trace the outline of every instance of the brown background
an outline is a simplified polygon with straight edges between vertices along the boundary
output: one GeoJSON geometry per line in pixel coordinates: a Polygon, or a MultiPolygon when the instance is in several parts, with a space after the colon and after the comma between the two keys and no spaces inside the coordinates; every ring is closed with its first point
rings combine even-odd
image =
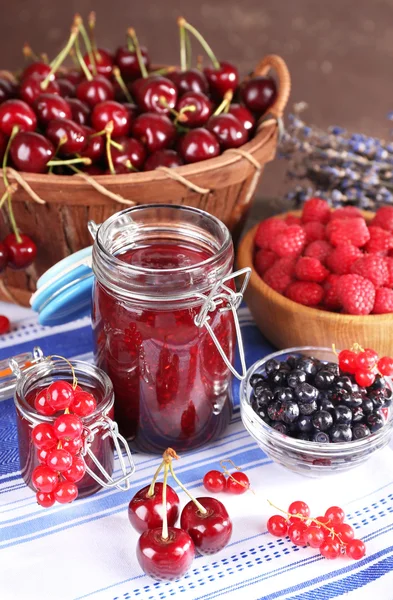
{"type": "MultiPolygon", "coordinates": [[[[21,50],[23,42],[28,41],[37,52],[47,51],[51,58],[61,47],[68,33],[68,27],[76,10],[85,17],[93,8],[97,13],[97,37],[103,47],[113,48],[123,42],[126,26],[135,26],[142,43],[147,44],[155,62],[176,62],[178,55],[176,17],[181,14],[202,31],[215,50],[219,58],[236,62],[243,74],[251,69],[264,54],[273,52],[282,55],[288,63],[293,79],[292,102],[304,100],[309,104],[307,119],[321,126],[340,124],[351,130],[382,136],[390,134],[386,115],[393,107],[393,0],[213,0],[209,2],[192,0],[177,3],[173,0],[140,1],[124,0],[98,1],[78,0],[0,0],[1,15],[0,26],[0,54],[2,58],[0,68],[19,68],[23,62],[21,50]]],[[[259,195],[269,196],[281,193],[285,165],[276,163],[267,170],[259,195]]]]}

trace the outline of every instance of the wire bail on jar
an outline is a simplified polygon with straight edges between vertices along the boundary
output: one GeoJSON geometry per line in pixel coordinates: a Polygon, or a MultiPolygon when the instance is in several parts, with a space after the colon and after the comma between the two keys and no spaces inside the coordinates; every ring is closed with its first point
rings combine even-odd
{"type": "Polygon", "coordinates": [[[233,375],[240,380],[244,379],[247,371],[244,350],[239,320],[236,312],[242,301],[244,292],[248,284],[251,274],[251,268],[247,267],[234,272],[219,280],[212,288],[208,296],[201,294],[197,295],[205,300],[198,315],[195,316],[194,322],[197,327],[205,327],[209,333],[216,347],[224,362],[233,375]],[[209,313],[214,311],[218,308],[219,312],[231,310],[235,326],[241,366],[241,373],[238,372],[231,363],[209,323],[210,318],[209,313]],[[240,290],[237,292],[228,287],[225,283],[244,274],[244,278],[240,290]]]}

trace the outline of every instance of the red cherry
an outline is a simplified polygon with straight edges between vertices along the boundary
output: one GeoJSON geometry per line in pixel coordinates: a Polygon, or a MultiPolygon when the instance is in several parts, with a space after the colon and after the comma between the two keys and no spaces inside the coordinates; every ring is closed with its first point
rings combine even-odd
{"type": "Polygon", "coordinates": [[[12,99],[14,100],[7,100],[0,105],[0,129],[6,136],[10,136],[14,126],[18,127],[20,131],[31,131],[35,130],[37,123],[36,115],[30,107],[30,106],[21,100],[12,99]]]}
{"type": "Polygon", "coordinates": [[[267,529],[269,533],[277,537],[285,537],[287,533],[288,527],[286,519],[280,515],[273,515],[268,519],[267,524],[267,529]]]}
{"type": "Polygon", "coordinates": [[[362,369],[358,369],[355,373],[355,377],[356,383],[362,387],[366,387],[370,386],[374,383],[375,379],[375,374],[368,370],[362,369]]]}
{"type": "Polygon", "coordinates": [[[44,128],[52,119],[71,119],[72,117],[71,109],[67,101],[59,95],[46,93],[39,96],[34,103],[34,108],[40,124],[44,128]]]}
{"type": "Polygon", "coordinates": [[[70,454],[74,455],[78,454],[81,449],[83,445],[83,441],[81,437],[80,437],[70,440],[63,440],[62,443],[62,447],[63,449],[68,451],[70,454]]]}
{"type": "Polygon", "coordinates": [[[92,176],[101,175],[105,174],[106,172],[102,167],[98,166],[93,164],[94,165],[89,165],[85,166],[83,170],[88,174],[92,176]]]}
{"type": "Polygon", "coordinates": [[[74,391],[72,385],[66,381],[61,380],[57,380],[50,384],[46,391],[48,404],[57,411],[59,410],[63,410],[70,407],[71,404],[74,397],[74,391]]]}
{"type": "Polygon", "coordinates": [[[226,483],[226,490],[227,492],[239,495],[245,493],[250,487],[250,483],[248,478],[246,474],[240,471],[237,471],[228,476],[226,483]]]}
{"type": "Polygon", "coordinates": [[[302,546],[306,545],[305,534],[307,530],[307,525],[303,522],[299,521],[294,523],[289,526],[288,531],[288,535],[290,539],[294,544],[298,546],[302,546]]]}
{"type": "MultiPolygon", "coordinates": [[[[49,64],[42,62],[38,61],[29,64],[23,71],[20,77],[20,80],[23,81],[23,80],[33,76],[33,77],[37,76],[43,79],[47,77],[51,72],[51,68],[49,64]]],[[[50,74],[50,80],[55,80],[55,74],[50,74]]]]}
{"type": "Polygon", "coordinates": [[[340,546],[339,542],[329,538],[327,538],[324,542],[319,548],[320,552],[321,555],[328,559],[334,559],[338,557],[340,553],[340,546]]]}
{"type": "Polygon", "coordinates": [[[88,392],[81,391],[73,394],[74,396],[70,406],[71,411],[77,415],[83,417],[87,416],[91,414],[95,411],[97,404],[95,399],[93,395],[88,392]]]}
{"type": "Polygon", "coordinates": [[[2,103],[7,100],[11,98],[15,95],[15,87],[11,82],[6,79],[2,78],[0,78],[0,103],[2,103]]]}
{"type": "Polygon", "coordinates": [[[129,115],[129,122],[132,124],[135,118],[138,116],[139,112],[137,105],[129,102],[127,102],[123,103],[123,105],[126,109],[129,115]]]}
{"type": "Polygon", "coordinates": [[[310,547],[315,548],[320,548],[325,540],[325,533],[322,528],[316,525],[310,525],[306,530],[304,534],[304,540],[310,547]]]}
{"type": "Polygon", "coordinates": [[[55,434],[59,440],[72,440],[81,437],[83,430],[83,426],[80,418],[75,415],[69,414],[60,415],[55,421],[54,426],[55,434]]]}
{"type": "Polygon", "coordinates": [[[76,94],[76,85],[72,83],[68,78],[62,77],[63,78],[58,78],[56,81],[59,88],[59,92],[61,97],[66,98],[67,100],[71,98],[75,98],[76,94]]]}
{"type": "Polygon", "coordinates": [[[250,133],[253,129],[255,125],[255,119],[250,111],[245,107],[239,104],[234,103],[229,105],[228,114],[232,114],[243,126],[247,133],[250,133]]]}
{"type": "Polygon", "coordinates": [[[217,470],[211,470],[206,473],[203,478],[203,484],[206,489],[210,492],[216,493],[225,491],[226,485],[226,479],[223,473],[217,470]]]}
{"type": "MultiPolygon", "coordinates": [[[[128,517],[132,526],[140,533],[149,529],[153,529],[162,527],[162,515],[163,511],[162,500],[163,483],[156,481],[153,495],[149,498],[148,493],[150,486],[147,486],[139,490],[130,501],[128,509],[128,517]]],[[[168,523],[169,527],[173,527],[177,520],[179,512],[179,498],[174,489],[167,484],[167,503],[166,507],[168,523]]]]}
{"type": "Polygon", "coordinates": [[[47,136],[56,147],[66,138],[66,142],[61,144],[59,148],[59,153],[62,155],[75,154],[80,152],[84,149],[86,142],[86,135],[83,127],[68,119],[56,119],[49,122],[46,131],[47,136]]]}
{"type": "Polygon", "coordinates": [[[346,554],[351,558],[355,560],[359,560],[364,557],[366,552],[366,548],[364,543],[362,540],[356,539],[352,539],[348,544],[346,548],[346,554]]]}
{"type": "Polygon", "coordinates": [[[53,426],[47,423],[40,423],[35,426],[32,430],[32,441],[35,447],[39,449],[51,449],[57,445],[58,440],[53,426]]]}
{"type": "Polygon", "coordinates": [[[146,151],[141,142],[136,139],[123,137],[118,139],[117,141],[122,147],[122,151],[115,147],[112,147],[111,152],[113,163],[115,167],[124,166],[128,160],[135,169],[140,170],[142,167],[146,158],[146,151]]]}
{"type": "Polygon", "coordinates": [[[300,515],[304,517],[309,517],[310,515],[310,511],[309,507],[305,502],[301,501],[295,501],[290,504],[288,511],[291,515],[300,515]]]}
{"type": "Polygon", "coordinates": [[[144,170],[147,171],[153,170],[161,166],[164,166],[168,168],[175,168],[184,164],[182,160],[176,151],[167,149],[157,151],[150,155],[146,161],[144,166],[144,170]]]}
{"type": "Polygon", "coordinates": [[[138,541],[137,548],[137,559],[142,569],[146,574],[154,579],[171,581],[181,578],[190,568],[195,556],[195,549],[193,541],[188,533],[179,528],[169,527],[167,540],[162,538],[162,528],[150,529],[142,533],[138,541]]]}
{"type": "Polygon", "coordinates": [[[354,374],[357,368],[356,363],[357,354],[350,350],[345,349],[340,352],[338,356],[339,366],[340,370],[344,372],[354,374]]]}
{"type": "Polygon", "coordinates": [[[329,520],[332,525],[337,525],[343,523],[345,518],[345,514],[342,508],[341,508],[337,506],[333,506],[329,508],[328,508],[325,513],[325,517],[329,520]]]}
{"type": "Polygon", "coordinates": [[[16,169],[23,172],[42,173],[47,172],[47,164],[53,157],[55,153],[55,149],[53,145],[47,138],[40,134],[35,132],[19,132],[14,138],[11,143],[10,150],[10,154],[12,162],[16,169]]]}
{"type": "Polygon", "coordinates": [[[33,105],[36,99],[45,91],[47,93],[60,95],[60,89],[56,81],[50,81],[48,85],[45,90],[43,90],[41,85],[44,79],[43,77],[35,76],[31,76],[31,77],[24,79],[21,83],[19,87],[19,95],[21,99],[29,105],[33,105]]]}
{"type": "MultiPolygon", "coordinates": [[[[112,72],[114,60],[112,53],[107,50],[99,48],[94,52],[94,56],[96,69],[98,74],[105,77],[110,78],[112,72]]],[[[90,72],[93,72],[93,68],[91,64],[90,58],[87,53],[83,58],[90,72]]]]}
{"type": "Polygon", "coordinates": [[[47,389],[39,390],[34,401],[34,406],[37,412],[43,415],[49,416],[53,415],[56,411],[48,402],[47,397],[47,389]]]}
{"type": "Polygon", "coordinates": [[[175,139],[176,133],[175,127],[168,117],[154,113],[144,113],[137,117],[131,127],[132,135],[135,137],[145,145],[149,152],[165,149],[172,145],[175,139]]]}
{"type": "Polygon", "coordinates": [[[213,111],[213,104],[207,96],[199,92],[187,92],[177,101],[176,110],[183,115],[182,116],[185,120],[183,122],[186,126],[191,128],[203,126],[207,122],[213,111]],[[190,107],[195,110],[183,110],[190,107]]]}
{"type": "Polygon", "coordinates": [[[237,87],[239,80],[239,76],[237,68],[229,62],[220,62],[220,66],[217,70],[212,66],[204,69],[204,73],[208,83],[211,93],[218,98],[223,98],[226,92],[230,90],[234,91],[237,87]]]}
{"type": "Polygon", "coordinates": [[[370,349],[365,349],[364,351],[357,354],[356,361],[356,365],[357,369],[368,370],[373,369],[376,365],[378,361],[378,354],[374,350],[370,349]]]}
{"type": "Polygon", "coordinates": [[[29,266],[33,263],[37,253],[37,247],[30,237],[24,234],[20,234],[21,242],[17,241],[15,234],[12,233],[7,235],[4,241],[8,254],[8,266],[16,270],[25,268],[29,266]]]}
{"type": "Polygon", "coordinates": [[[42,449],[37,449],[37,455],[38,461],[42,464],[46,465],[46,463],[48,456],[51,451],[51,449],[40,448],[42,449]]]}
{"type": "Polygon", "coordinates": [[[69,68],[62,76],[62,78],[64,78],[68,80],[76,86],[82,81],[85,79],[84,75],[81,70],[69,68]]]}
{"type": "Polygon", "coordinates": [[[79,153],[81,157],[90,158],[94,162],[99,162],[104,155],[105,151],[105,142],[103,136],[98,136],[92,135],[96,131],[90,127],[82,126],[86,137],[86,143],[82,151],[79,153]]]}
{"type": "Polygon", "coordinates": [[[4,271],[8,263],[8,251],[6,245],[2,242],[0,242],[0,272],[4,271]]]}
{"type": "Polygon", "coordinates": [[[68,470],[72,464],[72,455],[67,451],[61,448],[55,448],[48,453],[47,462],[47,466],[53,470],[61,473],[68,470]]]}
{"type": "Polygon", "coordinates": [[[206,514],[202,513],[193,501],[188,502],[183,509],[181,515],[181,528],[188,532],[192,539],[197,550],[201,554],[213,554],[218,552],[228,544],[232,534],[232,523],[223,503],[216,499],[211,497],[201,497],[196,500],[207,510],[206,514]]]}
{"type": "Polygon", "coordinates": [[[228,113],[211,117],[205,127],[216,136],[220,144],[222,151],[231,148],[236,148],[246,143],[248,136],[242,124],[232,115],[228,113]]]}
{"type": "Polygon", "coordinates": [[[188,131],[180,140],[179,145],[179,150],[180,154],[186,163],[192,163],[197,162],[218,156],[220,153],[220,147],[216,137],[211,132],[204,128],[199,128],[188,131]]]}
{"type": "Polygon", "coordinates": [[[63,476],[65,480],[71,483],[76,483],[80,481],[84,477],[86,470],[86,465],[84,459],[80,456],[72,456],[72,464],[68,470],[62,472],[62,476],[63,476]]]}
{"type": "Polygon", "coordinates": [[[9,333],[10,329],[11,328],[9,319],[5,316],[4,315],[0,315],[0,335],[5,335],[3,334],[9,333]]]}
{"type": "Polygon", "coordinates": [[[277,95],[277,87],[274,80],[270,77],[258,76],[250,79],[243,84],[240,89],[241,99],[248,109],[259,116],[265,113],[272,105],[276,99],[277,95]]]}
{"type": "Polygon", "coordinates": [[[131,87],[131,92],[139,108],[144,112],[156,112],[162,114],[168,114],[170,110],[175,108],[177,99],[177,90],[173,82],[167,78],[160,76],[151,76],[141,80],[137,80],[131,87]]]}
{"type": "Polygon", "coordinates": [[[128,133],[130,126],[130,118],[127,109],[120,103],[113,101],[106,101],[95,105],[92,112],[91,121],[93,128],[97,131],[102,131],[111,120],[113,124],[113,130],[112,135],[114,138],[125,135],[128,133]]]}
{"type": "Polygon", "coordinates": [[[54,491],[54,496],[56,501],[62,504],[69,503],[73,501],[77,498],[78,494],[78,489],[76,485],[72,483],[65,481],[61,481],[58,485],[54,491]]]}
{"type": "Polygon", "coordinates": [[[55,502],[55,498],[53,494],[54,493],[37,492],[36,495],[37,503],[43,507],[48,508],[52,506],[55,502]]]}
{"type": "Polygon", "coordinates": [[[380,373],[384,376],[392,376],[393,374],[393,358],[386,356],[381,358],[378,362],[378,369],[380,373]]]}
{"type": "Polygon", "coordinates": [[[334,525],[334,529],[335,533],[339,536],[341,541],[346,544],[352,541],[354,537],[354,531],[352,527],[348,524],[346,523],[341,523],[339,524],[334,525]]]}
{"type": "Polygon", "coordinates": [[[114,99],[114,88],[110,81],[105,76],[97,75],[90,81],[86,80],[81,82],[77,87],[76,93],[78,99],[84,102],[89,106],[92,107],[101,102],[114,99]]]}
{"type": "Polygon", "coordinates": [[[84,126],[89,125],[90,121],[90,107],[84,102],[76,98],[68,98],[67,101],[70,107],[72,116],[72,120],[76,123],[84,126]]]}
{"type": "MultiPolygon", "coordinates": [[[[127,80],[141,77],[141,73],[137,56],[135,51],[131,51],[127,46],[122,46],[117,49],[115,57],[115,64],[119,67],[122,77],[127,80]]],[[[147,48],[140,46],[142,61],[148,71],[150,67],[150,60],[147,48]]]]}
{"type": "Polygon", "coordinates": [[[53,493],[58,484],[58,474],[56,473],[48,467],[43,465],[39,465],[32,471],[32,482],[37,491],[48,493],[53,493]]]}
{"type": "Polygon", "coordinates": [[[193,92],[207,94],[208,90],[208,83],[204,74],[196,68],[183,71],[175,71],[166,75],[176,86],[180,97],[187,92],[193,92]]]}

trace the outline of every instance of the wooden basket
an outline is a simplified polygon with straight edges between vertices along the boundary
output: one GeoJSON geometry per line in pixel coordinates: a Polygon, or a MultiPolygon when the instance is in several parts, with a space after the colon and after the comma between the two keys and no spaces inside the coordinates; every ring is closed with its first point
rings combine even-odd
{"type": "MultiPolygon", "coordinates": [[[[274,158],[277,144],[278,130],[290,91],[290,76],[285,62],[279,56],[269,55],[259,63],[253,75],[265,75],[270,71],[274,71],[278,82],[278,96],[268,115],[259,125],[254,138],[237,150],[228,150],[218,157],[201,162],[172,169],[159,168],[153,171],[121,175],[105,175],[83,179],[80,175],[68,176],[22,173],[23,182],[15,171],[8,169],[9,181],[19,181],[18,191],[13,196],[14,213],[20,230],[33,238],[38,245],[38,253],[35,263],[25,271],[13,271],[8,268],[0,282],[0,299],[27,305],[39,276],[55,263],[70,254],[93,243],[86,227],[90,219],[100,224],[112,214],[128,206],[157,202],[164,203],[184,204],[205,210],[221,219],[236,238],[244,222],[265,164],[274,158]],[[40,204],[33,200],[25,188],[26,183],[46,204],[40,204]]],[[[10,231],[9,223],[5,220],[0,225],[0,240],[10,231]]],[[[4,191],[4,186],[0,182],[0,197],[4,191]]]]}

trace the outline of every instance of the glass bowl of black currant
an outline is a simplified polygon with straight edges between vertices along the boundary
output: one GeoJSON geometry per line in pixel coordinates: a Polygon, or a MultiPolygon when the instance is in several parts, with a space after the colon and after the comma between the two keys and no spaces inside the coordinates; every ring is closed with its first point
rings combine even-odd
{"type": "Polygon", "coordinates": [[[373,453],[387,445],[391,438],[393,423],[393,411],[391,407],[393,388],[391,379],[377,375],[373,384],[367,388],[359,386],[352,375],[340,371],[336,354],[331,348],[298,347],[275,352],[256,362],[248,371],[240,389],[240,401],[242,421],[245,427],[261,448],[271,459],[294,472],[313,477],[349,470],[365,462],[373,453]]]}

